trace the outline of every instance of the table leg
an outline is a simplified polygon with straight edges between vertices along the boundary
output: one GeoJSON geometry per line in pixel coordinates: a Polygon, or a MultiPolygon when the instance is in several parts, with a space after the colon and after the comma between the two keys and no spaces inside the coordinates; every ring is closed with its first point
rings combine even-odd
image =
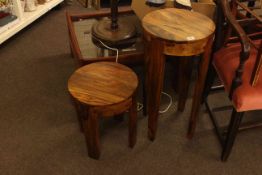
{"type": "Polygon", "coordinates": [[[201,102],[201,99],[204,87],[206,77],[209,63],[210,59],[210,55],[212,47],[213,41],[213,34],[208,40],[207,45],[206,43],[205,51],[203,54],[203,56],[200,62],[198,73],[198,77],[196,82],[194,94],[193,98],[193,102],[191,112],[188,131],[187,136],[188,138],[192,138],[194,134],[196,126],[196,122],[198,115],[201,102]]]}
{"type": "Polygon", "coordinates": [[[124,121],[124,113],[116,115],[115,114],[114,119],[115,121],[122,122],[124,121]]]}
{"type": "Polygon", "coordinates": [[[190,82],[192,72],[193,62],[193,57],[180,57],[179,64],[179,68],[178,66],[179,72],[178,82],[179,84],[179,94],[178,107],[178,111],[183,112],[185,107],[186,102],[188,95],[188,93],[190,82]]]}
{"type": "Polygon", "coordinates": [[[165,62],[165,57],[163,53],[164,44],[162,40],[154,39],[152,37],[151,41],[147,41],[146,46],[146,57],[146,84],[147,99],[148,121],[148,135],[149,139],[153,141],[155,138],[157,127],[158,116],[161,97],[161,93],[163,85],[164,72],[165,62]]]}
{"type": "Polygon", "coordinates": [[[132,103],[129,110],[129,147],[132,148],[133,148],[136,143],[137,129],[137,108],[136,93],[134,93],[132,99],[132,103]]]}
{"type": "Polygon", "coordinates": [[[172,85],[174,89],[174,92],[178,94],[179,92],[179,82],[178,84],[179,80],[179,73],[180,75],[179,71],[180,57],[176,57],[172,58],[172,66],[174,70],[174,79],[172,79],[172,85]]]}
{"type": "Polygon", "coordinates": [[[99,129],[99,117],[97,112],[92,109],[89,108],[88,115],[88,119],[83,121],[85,125],[84,127],[85,135],[88,148],[88,154],[91,158],[98,159],[99,159],[100,155],[100,146],[99,129]]]}

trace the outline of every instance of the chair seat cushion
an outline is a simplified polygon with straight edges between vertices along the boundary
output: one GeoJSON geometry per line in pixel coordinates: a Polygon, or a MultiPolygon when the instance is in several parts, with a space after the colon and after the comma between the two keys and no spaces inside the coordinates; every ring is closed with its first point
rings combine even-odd
{"type": "MultiPolygon", "coordinates": [[[[235,90],[232,97],[232,101],[235,108],[238,112],[245,111],[262,109],[262,71],[260,71],[260,75],[256,85],[253,88],[249,83],[254,66],[257,54],[257,50],[251,46],[250,56],[246,62],[244,68],[244,72],[242,78],[242,85],[235,90]]],[[[214,54],[213,64],[217,72],[220,79],[224,85],[226,91],[229,93],[233,78],[235,77],[235,72],[239,64],[239,59],[241,48],[240,44],[232,44],[221,49],[214,54]]],[[[259,44],[261,40],[258,40],[254,43],[259,44]]]]}

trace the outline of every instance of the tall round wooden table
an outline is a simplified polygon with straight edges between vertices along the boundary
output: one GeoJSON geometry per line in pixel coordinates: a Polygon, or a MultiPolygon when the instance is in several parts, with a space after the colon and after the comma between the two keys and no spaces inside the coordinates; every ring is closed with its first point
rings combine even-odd
{"type": "Polygon", "coordinates": [[[157,10],[149,13],[143,18],[142,23],[143,28],[146,48],[145,52],[146,68],[146,83],[145,81],[147,96],[148,126],[148,135],[150,140],[154,140],[156,135],[158,117],[164,73],[165,61],[165,55],[179,56],[183,56],[185,57],[203,54],[200,62],[197,81],[196,82],[190,119],[188,133],[188,137],[192,137],[196,126],[196,118],[197,118],[201,101],[201,97],[207,72],[213,40],[213,35],[215,30],[215,26],[212,20],[202,14],[195,12],[181,9],[171,8],[157,10]]]}

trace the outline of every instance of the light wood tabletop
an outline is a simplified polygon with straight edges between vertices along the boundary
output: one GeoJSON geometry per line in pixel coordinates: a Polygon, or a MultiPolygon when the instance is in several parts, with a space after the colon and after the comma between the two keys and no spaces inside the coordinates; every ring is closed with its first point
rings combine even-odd
{"type": "Polygon", "coordinates": [[[99,159],[101,152],[99,133],[99,120],[102,116],[104,118],[113,117],[122,114],[127,111],[129,111],[129,125],[128,123],[129,131],[129,147],[133,148],[136,142],[136,126],[137,118],[136,91],[138,83],[138,79],[135,73],[128,67],[118,63],[112,62],[97,62],[95,63],[89,64],[78,69],[73,73],[68,82],[68,89],[74,100],[77,111],[81,131],[83,131],[85,136],[88,149],[88,153],[91,158],[99,159]]]}
{"type": "Polygon", "coordinates": [[[104,106],[119,103],[131,97],[136,89],[138,84],[138,80],[136,74],[129,68],[123,65],[117,63],[107,62],[96,62],[98,63],[93,63],[80,68],[74,72],[74,73],[70,78],[68,82],[68,87],[70,92],[73,96],[81,102],[86,104],[90,106],[104,106]]]}
{"type": "MultiPolygon", "coordinates": [[[[203,91],[206,76],[209,63],[211,50],[213,41],[213,36],[215,29],[215,25],[213,21],[205,15],[195,12],[183,9],[169,8],[154,11],[147,14],[142,20],[142,25],[144,30],[145,52],[146,79],[145,83],[147,95],[146,103],[147,101],[148,123],[148,135],[150,140],[154,140],[156,135],[159,110],[161,99],[161,94],[163,87],[165,63],[165,55],[178,56],[180,57],[179,62],[179,79],[178,83],[180,84],[179,91],[178,110],[182,112],[185,107],[187,94],[189,87],[193,61],[195,55],[203,55],[199,62],[199,69],[195,87],[190,118],[190,123],[193,123],[197,117],[201,101],[201,95],[203,91]]],[[[190,125],[190,132],[194,130],[195,125],[190,125]]]]}
{"type": "Polygon", "coordinates": [[[196,41],[207,38],[208,36],[212,35],[215,29],[215,24],[211,19],[204,15],[197,12],[190,11],[181,9],[170,8],[163,9],[157,10],[147,14],[142,20],[142,24],[145,31],[156,37],[171,41],[180,42],[185,42],[196,41]]]}

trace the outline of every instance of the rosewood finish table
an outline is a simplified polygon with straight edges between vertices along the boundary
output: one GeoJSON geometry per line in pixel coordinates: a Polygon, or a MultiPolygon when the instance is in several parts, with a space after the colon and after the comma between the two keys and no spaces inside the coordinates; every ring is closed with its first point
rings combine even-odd
{"type": "Polygon", "coordinates": [[[195,123],[198,113],[205,80],[209,63],[209,59],[213,41],[213,35],[215,28],[213,21],[207,17],[199,13],[181,9],[171,8],[156,10],[146,15],[142,20],[142,24],[144,32],[145,44],[146,76],[147,105],[148,115],[148,136],[150,140],[154,140],[156,135],[159,109],[164,74],[165,60],[165,55],[180,56],[186,57],[203,54],[199,67],[198,76],[195,88],[188,132],[188,137],[192,137],[193,132],[195,128],[195,123]]]}
{"type": "Polygon", "coordinates": [[[100,157],[99,121],[100,118],[108,118],[123,113],[128,110],[129,112],[129,147],[133,147],[136,142],[136,123],[137,119],[136,98],[136,91],[138,84],[138,79],[135,73],[128,67],[117,63],[109,62],[97,62],[82,67],[76,70],[70,78],[68,82],[68,89],[73,98],[78,102],[85,106],[85,115],[81,115],[79,119],[80,124],[83,129],[86,139],[88,149],[88,153],[90,157],[97,159],[100,157]]]}

